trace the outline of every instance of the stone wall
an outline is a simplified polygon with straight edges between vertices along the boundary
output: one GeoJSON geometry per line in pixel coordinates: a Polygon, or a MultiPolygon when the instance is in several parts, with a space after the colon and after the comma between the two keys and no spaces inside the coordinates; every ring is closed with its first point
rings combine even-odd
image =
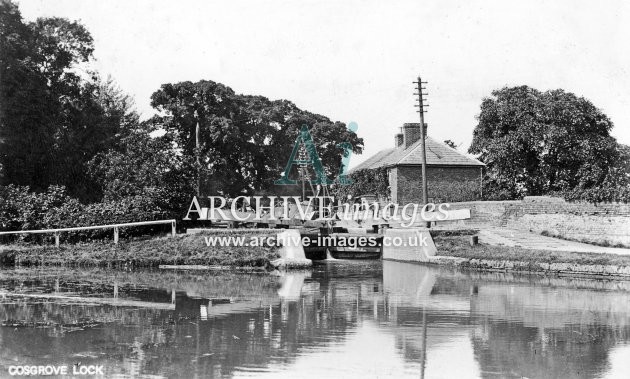
{"type": "Polygon", "coordinates": [[[486,201],[451,203],[451,209],[471,209],[471,220],[438,223],[437,227],[446,229],[467,227],[476,228],[499,226],[531,231],[574,240],[601,244],[630,246],[630,204],[622,203],[603,203],[595,204],[583,202],[568,202],[560,198],[540,196],[532,196],[519,201],[486,201]]]}
{"type": "Polygon", "coordinates": [[[630,204],[618,203],[603,203],[595,204],[583,202],[567,202],[562,199],[546,197],[526,197],[522,203],[522,213],[519,217],[508,220],[506,226],[522,229],[530,230],[537,233],[545,233],[553,236],[557,236],[579,241],[604,244],[630,246],[630,204]]]}
{"type": "Polygon", "coordinates": [[[445,229],[460,228],[472,228],[495,227],[506,226],[509,220],[522,216],[522,201],[518,200],[512,201],[475,201],[450,203],[450,209],[456,210],[459,209],[470,209],[471,215],[471,219],[467,220],[462,220],[450,222],[441,222],[437,223],[436,227],[445,229]]]}

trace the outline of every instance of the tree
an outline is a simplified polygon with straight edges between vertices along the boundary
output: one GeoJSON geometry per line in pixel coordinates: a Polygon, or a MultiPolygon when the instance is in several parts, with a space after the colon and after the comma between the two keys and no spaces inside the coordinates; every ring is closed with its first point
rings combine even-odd
{"type": "Polygon", "coordinates": [[[46,79],[38,68],[40,60],[34,48],[36,37],[34,30],[22,21],[17,5],[8,1],[1,1],[0,6],[0,75],[0,161],[3,168],[3,183],[12,182],[23,184],[31,184],[39,179],[37,173],[39,167],[45,171],[51,158],[52,134],[46,129],[51,114],[46,87],[46,79]]]}
{"type": "Polygon", "coordinates": [[[603,182],[607,175],[609,167],[614,165],[619,156],[615,139],[608,134],[614,125],[601,111],[585,98],[560,90],[542,92],[526,86],[520,86],[493,91],[492,96],[483,100],[469,153],[479,154],[479,159],[488,165],[484,192],[505,198],[517,198],[526,195],[539,195],[557,191],[566,191],[579,187],[585,188],[595,186],[603,182]]]}
{"type": "Polygon", "coordinates": [[[85,201],[96,201],[100,199],[99,193],[101,189],[97,183],[90,180],[88,173],[89,166],[88,162],[99,153],[118,148],[124,148],[124,144],[120,147],[121,139],[138,125],[138,116],[134,109],[132,100],[116,86],[112,79],[105,80],[95,77],[94,81],[82,83],[73,101],[62,105],[62,109],[66,122],[61,124],[55,135],[55,148],[54,153],[57,158],[56,162],[54,182],[67,186],[71,195],[78,197],[85,201]]]}
{"type": "Polygon", "coordinates": [[[106,150],[115,143],[120,130],[129,122],[137,122],[137,117],[131,108],[128,100],[110,81],[101,81],[97,74],[86,69],[93,52],[93,39],[85,27],[78,23],[61,18],[42,18],[30,23],[23,22],[18,7],[10,1],[1,1],[0,6],[0,103],[0,150],[1,184],[14,184],[30,186],[33,190],[43,191],[50,185],[66,185],[70,194],[85,200],[93,200],[94,186],[86,180],[86,162],[99,152],[106,150]]]}
{"type": "Polygon", "coordinates": [[[161,136],[150,136],[155,130],[150,122],[146,122],[133,129],[128,129],[116,148],[97,154],[88,164],[90,174],[102,190],[103,202],[114,202],[138,196],[150,198],[162,209],[176,215],[189,204],[190,196],[193,192],[193,160],[175,150],[172,135],[167,133],[161,136]]]}
{"type": "Polygon", "coordinates": [[[608,168],[606,175],[602,183],[592,186],[579,186],[569,191],[565,191],[562,195],[569,200],[583,200],[596,203],[605,201],[630,202],[630,147],[619,143],[616,150],[618,156],[614,164],[608,168]]]}
{"type": "Polygon", "coordinates": [[[188,82],[162,85],[152,96],[152,106],[161,113],[150,122],[173,136],[175,142],[185,156],[195,158],[196,170],[203,179],[203,193],[220,193],[230,196],[269,190],[284,168],[298,132],[303,125],[308,125],[328,175],[332,178],[337,174],[344,150],[336,144],[346,141],[352,143],[355,154],[362,151],[363,141],[339,122],[333,122],[326,117],[302,110],[286,99],[273,101],[261,96],[239,95],[223,84],[203,80],[196,83],[188,82]],[[199,133],[199,144],[197,144],[197,133],[199,133]]]}

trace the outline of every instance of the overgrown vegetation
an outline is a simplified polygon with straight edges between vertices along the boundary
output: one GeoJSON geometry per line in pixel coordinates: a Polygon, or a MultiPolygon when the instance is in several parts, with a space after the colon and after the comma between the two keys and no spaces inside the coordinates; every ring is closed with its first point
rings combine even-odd
{"type": "Polygon", "coordinates": [[[379,198],[390,198],[390,191],[387,168],[377,168],[375,169],[367,169],[359,170],[350,174],[349,177],[352,181],[352,184],[348,185],[335,185],[334,190],[334,194],[341,199],[346,199],[350,196],[356,198],[366,194],[375,195],[379,198]]]}
{"type": "MultiPolygon", "coordinates": [[[[25,230],[44,229],[111,224],[166,219],[175,216],[159,205],[157,197],[136,195],[115,199],[109,199],[85,205],[68,195],[64,187],[54,186],[49,187],[47,191],[40,193],[30,192],[26,186],[0,186],[0,230],[25,230]]],[[[98,238],[112,239],[112,231],[111,229],[70,232],[61,234],[61,241],[71,241],[88,240],[98,238]]],[[[144,226],[136,228],[124,228],[120,230],[121,237],[148,233],[154,231],[164,230],[164,226],[144,226]]],[[[51,235],[34,235],[26,238],[31,241],[39,241],[43,238],[52,239],[51,235]]],[[[6,241],[14,241],[16,236],[4,236],[0,239],[6,241]]]]}

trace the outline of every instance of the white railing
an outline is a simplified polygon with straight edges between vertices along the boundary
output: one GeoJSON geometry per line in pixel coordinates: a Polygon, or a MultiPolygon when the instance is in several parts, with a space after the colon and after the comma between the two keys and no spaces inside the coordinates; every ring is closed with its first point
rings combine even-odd
{"type": "Polygon", "coordinates": [[[55,239],[55,244],[58,248],[60,244],[60,233],[65,232],[87,230],[106,229],[113,228],[114,232],[114,243],[118,245],[119,237],[119,228],[149,225],[171,224],[171,235],[176,236],[176,220],[172,219],[170,220],[162,220],[138,222],[104,225],[80,227],[76,227],[51,229],[16,231],[10,231],[0,232],[0,236],[4,235],[25,234],[39,234],[54,233],[55,239]]]}

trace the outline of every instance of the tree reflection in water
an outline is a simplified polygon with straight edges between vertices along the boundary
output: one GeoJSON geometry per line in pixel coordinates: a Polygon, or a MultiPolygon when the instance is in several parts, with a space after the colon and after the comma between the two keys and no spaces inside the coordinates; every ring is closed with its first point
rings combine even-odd
{"type": "Polygon", "coordinates": [[[329,376],[341,371],[347,376],[368,377],[377,368],[392,375],[461,377],[455,363],[468,364],[467,377],[592,377],[617,369],[608,362],[611,350],[630,342],[630,283],[464,272],[402,263],[373,261],[369,262],[336,262],[316,266],[313,271],[277,275],[221,273],[132,272],[58,269],[39,270],[21,269],[0,271],[0,322],[0,363],[5,371],[12,364],[104,364],[108,377],[209,377],[255,375],[329,376]],[[377,362],[361,361],[375,355],[383,357],[377,362]],[[377,345],[351,341],[382,341],[377,345]]]}

